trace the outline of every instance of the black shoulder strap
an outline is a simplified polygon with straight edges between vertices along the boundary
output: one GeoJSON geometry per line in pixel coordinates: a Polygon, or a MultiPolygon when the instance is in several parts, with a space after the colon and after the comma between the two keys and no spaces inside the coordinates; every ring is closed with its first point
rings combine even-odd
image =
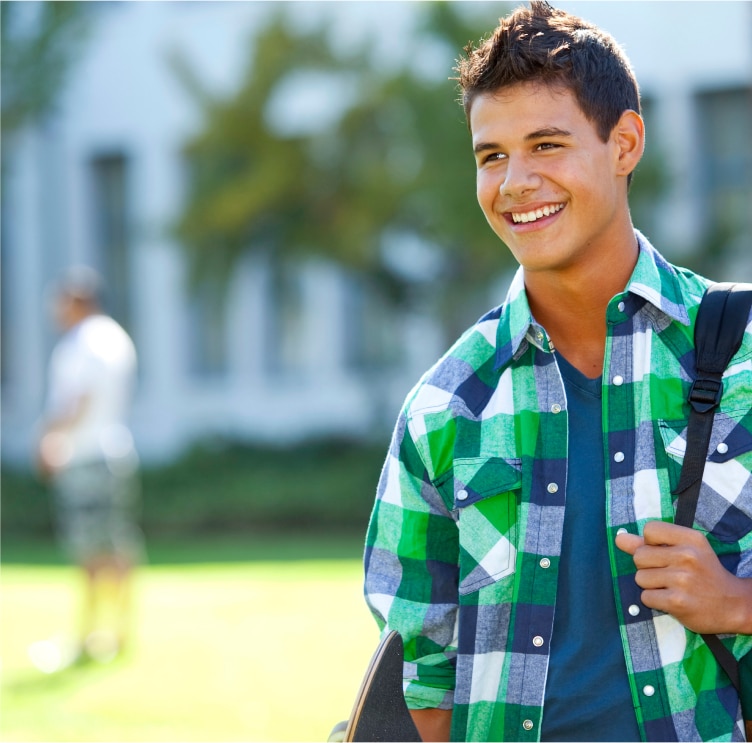
{"type": "Polygon", "coordinates": [[[688,424],[686,452],[679,482],[673,493],[679,496],[675,523],[692,527],[711,435],[714,413],[720,401],[723,389],[722,374],[741,345],[752,305],[752,284],[715,284],[706,291],[700,306],[695,324],[696,376],[689,393],[690,415],[688,424]]]}
{"type": "MultiPolygon", "coordinates": [[[[715,410],[720,402],[723,390],[722,374],[741,345],[752,307],[752,284],[726,284],[714,284],[706,292],[701,303],[695,324],[696,376],[689,393],[690,415],[688,423],[686,451],[679,483],[673,493],[678,496],[675,524],[693,527],[705,463],[709,447],[715,410]]],[[[740,690],[739,668],[733,654],[727,649],[716,635],[701,635],[721,666],[725,670],[736,689],[740,690]]]]}

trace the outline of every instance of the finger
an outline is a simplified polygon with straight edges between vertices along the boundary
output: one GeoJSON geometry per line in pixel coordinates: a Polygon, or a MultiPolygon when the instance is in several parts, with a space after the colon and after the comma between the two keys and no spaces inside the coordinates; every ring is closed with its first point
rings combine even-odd
{"type": "Polygon", "coordinates": [[[646,590],[654,590],[667,589],[672,587],[672,574],[670,569],[658,568],[638,569],[635,575],[635,581],[637,585],[646,590]]]}
{"type": "Polygon", "coordinates": [[[633,555],[635,564],[638,569],[655,569],[670,567],[675,559],[675,548],[664,545],[653,546],[645,544],[637,549],[633,555]]]}
{"type": "Polygon", "coordinates": [[[669,592],[663,588],[656,589],[647,589],[642,591],[640,599],[645,606],[655,610],[668,612],[669,602],[669,592]]]}
{"type": "Polygon", "coordinates": [[[662,521],[654,520],[646,523],[643,530],[643,536],[646,544],[653,545],[667,545],[672,546],[695,542],[699,533],[694,529],[662,521]]]}
{"type": "Polygon", "coordinates": [[[616,534],[615,542],[616,546],[621,550],[631,555],[635,554],[636,550],[644,545],[644,539],[637,535],[626,533],[616,534]]]}

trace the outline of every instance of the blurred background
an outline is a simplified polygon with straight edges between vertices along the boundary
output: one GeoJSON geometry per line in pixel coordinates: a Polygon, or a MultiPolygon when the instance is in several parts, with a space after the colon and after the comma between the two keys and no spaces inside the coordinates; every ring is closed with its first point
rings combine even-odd
{"type": "MultiPolygon", "coordinates": [[[[1,289],[3,692],[0,731],[6,740],[325,740],[331,725],[346,717],[378,635],[361,599],[359,559],[370,506],[397,410],[411,386],[466,326],[503,299],[514,265],[485,223],[474,197],[475,166],[451,68],[463,45],[489,32],[511,5],[493,2],[2,2],[2,116],[1,289]],[[133,338],[140,364],[131,427],[142,464],[143,525],[149,556],[138,577],[138,640],[134,649],[110,666],[43,675],[28,662],[27,645],[75,624],[77,579],[54,543],[48,492],[32,470],[34,443],[45,396],[46,366],[58,334],[49,319],[48,287],[68,266],[93,265],[107,280],[107,310],[133,338]]],[[[669,259],[719,280],[752,280],[752,2],[564,2],[557,4],[606,28],[627,50],[641,85],[648,136],[646,155],[635,176],[631,194],[634,222],[669,259]]]]}

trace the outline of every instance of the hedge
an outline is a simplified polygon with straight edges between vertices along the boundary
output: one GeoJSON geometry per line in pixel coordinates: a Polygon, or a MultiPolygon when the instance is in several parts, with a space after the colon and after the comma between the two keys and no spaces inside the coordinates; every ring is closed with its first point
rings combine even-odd
{"type": "MultiPolygon", "coordinates": [[[[238,531],[252,529],[274,529],[365,530],[388,443],[371,444],[329,440],[311,442],[288,448],[254,447],[231,443],[215,443],[198,446],[169,466],[144,468],[141,473],[142,499],[142,523],[145,531],[152,534],[185,534],[238,531]]],[[[4,468],[1,473],[3,534],[25,536],[47,536],[52,532],[50,500],[46,487],[30,473],[4,468]]]]}

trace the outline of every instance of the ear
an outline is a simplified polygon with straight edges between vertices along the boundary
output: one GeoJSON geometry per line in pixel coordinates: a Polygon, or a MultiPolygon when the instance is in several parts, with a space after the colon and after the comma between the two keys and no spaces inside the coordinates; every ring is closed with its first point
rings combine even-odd
{"type": "Polygon", "coordinates": [[[618,155],[617,166],[617,174],[627,176],[635,169],[643,154],[645,142],[644,121],[634,110],[625,110],[612,131],[612,135],[617,146],[616,150],[618,155]]]}

